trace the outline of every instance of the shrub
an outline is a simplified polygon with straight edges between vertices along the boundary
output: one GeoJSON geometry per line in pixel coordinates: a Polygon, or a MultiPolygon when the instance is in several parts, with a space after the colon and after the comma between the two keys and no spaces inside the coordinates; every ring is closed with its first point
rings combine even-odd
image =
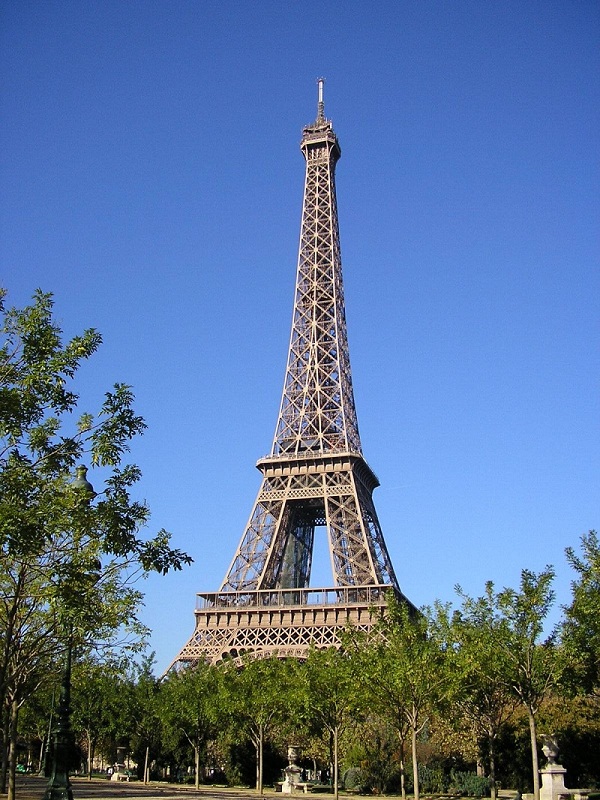
{"type": "Polygon", "coordinates": [[[438,766],[435,767],[419,764],[418,768],[419,774],[419,783],[422,792],[427,794],[442,793],[446,791],[448,782],[442,768],[438,766]]]}
{"type": "Polygon", "coordinates": [[[358,767],[351,767],[346,770],[342,777],[342,785],[345,790],[352,791],[361,792],[362,790],[364,780],[362,770],[358,767]]]}
{"type": "Polygon", "coordinates": [[[470,797],[485,797],[491,795],[491,786],[489,778],[477,775],[476,773],[451,770],[448,789],[470,797]]]}

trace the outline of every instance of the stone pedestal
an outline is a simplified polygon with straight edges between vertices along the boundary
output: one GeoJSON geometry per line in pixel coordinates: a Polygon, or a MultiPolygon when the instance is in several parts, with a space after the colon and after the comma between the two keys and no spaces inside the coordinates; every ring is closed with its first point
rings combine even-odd
{"type": "Polygon", "coordinates": [[[540,770],[541,779],[540,800],[559,800],[560,795],[573,794],[565,787],[564,778],[567,770],[559,764],[553,763],[540,770]]]}
{"type": "Polygon", "coordinates": [[[301,780],[302,769],[296,763],[299,757],[299,748],[291,745],[288,748],[288,765],[284,770],[285,779],[282,784],[282,793],[287,794],[292,794],[304,791],[305,787],[301,780]]]}

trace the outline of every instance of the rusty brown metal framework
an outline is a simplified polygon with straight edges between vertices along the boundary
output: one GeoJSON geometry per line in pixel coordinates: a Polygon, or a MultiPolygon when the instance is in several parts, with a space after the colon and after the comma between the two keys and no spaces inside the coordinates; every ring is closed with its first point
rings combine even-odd
{"type": "Polygon", "coordinates": [[[304,656],[310,646],[338,646],[341,631],[349,623],[366,630],[371,626],[373,609],[383,608],[387,591],[401,595],[374,506],[371,493],[380,484],[363,457],[353,393],[346,325],[334,170],[342,152],[331,122],[324,117],[323,79],[319,79],[317,121],[303,129],[301,148],[306,164],[303,210],[291,336],[281,404],[271,453],[256,464],[264,476],[249,522],[218,593],[201,593],[194,633],[173,663],[180,666],[203,658],[213,662],[248,651],[257,656],[304,656]],[[320,525],[327,529],[334,588],[309,590],[315,529],[320,525]]]}

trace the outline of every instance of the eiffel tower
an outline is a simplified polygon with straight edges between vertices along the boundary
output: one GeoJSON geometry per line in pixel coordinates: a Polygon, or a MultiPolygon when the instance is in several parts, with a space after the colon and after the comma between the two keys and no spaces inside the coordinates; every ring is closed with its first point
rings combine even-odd
{"type": "Polygon", "coordinates": [[[202,659],[214,663],[224,658],[237,658],[249,651],[256,657],[305,657],[309,647],[339,646],[341,633],[348,623],[367,631],[385,606],[386,594],[391,591],[403,600],[371,497],[379,482],[363,457],[353,394],[346,327],[334,170],[342,152],[331,122],[324,116],[323,79],[319,79],[317,120],[304,128],[300,147],[306,162],[304,197],[292,329],[280,411],[270,455],[256,462],[263,479],[250,519],[218,593],[199,593],[194,633],[171,665],[182,666],[202,659]],[[309,588],[315,530],[319,526],[326,526],[334,585],[328,588],[309,588]]]}

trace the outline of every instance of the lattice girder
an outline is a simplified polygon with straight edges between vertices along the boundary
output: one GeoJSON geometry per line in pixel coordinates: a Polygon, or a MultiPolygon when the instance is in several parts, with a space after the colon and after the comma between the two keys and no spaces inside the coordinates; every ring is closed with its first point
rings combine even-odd
{"type": "MultiPolygon", "coordinates": [[[[378,482],[362,457],[353,453],[314,456],[308,453],[302,458],[269,457],[258,462],[264,477],[249,524],[230,570],[221,587],[221,591],[272,589],[280,587],[285,553],[294,532],[293,520],[300,516],[311,521],[311,532],[305,535],[305,547],[312,551],[315,527],[322,524],[327,528],[334,585],[389,584],[398,589],[397,582],[378,521],[371,495],[378,482]]],[[[309,554],[301,566],[299,562],[292,571],[296,578],[296,586],[304,588],[309,585],[311,558],[309,554]]]]}
{"type": "Polygon", "coordinates": [[[350,371],[343,292],[335,184],[335,166],[341,152],[330,122],[324,120],[305,131],[301,147],[306,159],[306,177],[293,319],[288,360],[279,417],[271,455],[296,454],[307,451],[320,452],[351,451],[361,453],[361,448],[350,371]]]}

